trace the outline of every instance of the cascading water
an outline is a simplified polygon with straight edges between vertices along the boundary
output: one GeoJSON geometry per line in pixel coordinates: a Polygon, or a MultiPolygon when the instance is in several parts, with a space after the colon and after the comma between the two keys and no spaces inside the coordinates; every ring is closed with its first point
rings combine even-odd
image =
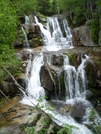
{"type": "Polygon", "coordinates": [[[22,26],[22,30],[24,37],[24,44],[23,42],[25,48],[26,46],[28,49],[29,45],[26,33],[23,27],[22,26]]]}
{"type": "Polygon", "coordinates": [[[44,26],[40,23],[39,22],[36,16],[34,17],[35,19],[35,21],[38,26],[39,24],[39,26],[41,30],[43,40],[45,48],[44,46],[45,51],[46,50],[51,51],[56,51],[60,49],[67,48],[71,48],[72,46],[72,36],[69,26],[68,28],[68,24],[66,20],[64,18],[63,22],[62,22],[65,34],[65,38],[63,35],[62,29],[59,23],[58,19],[53,17],[53,18],[48,17],[47,19],[47,23],[46,26],[44,26]]]}
{"type": "Polygon", "coordinates": [[[25,24],[30,24],[30,20],[28,16],[25,16],[25,24]]]}
{"type": "MultiPolygon", "coordinates": [[[[31,70],[31,74],[29,79],[28,82],[28,86],[26,90],[27,90],[30,96],[30,99],[32,99],[32,102],[33,100],[36,105],[38,99],[42,96],[46,96],[45,95],[44,89],[41,87],[40,80],[40,76],[39,75],[41,66],[43,65],[43,57],[42,52],[41,54],[36,56],[33,61],[31,70]]],[[[21,102],[23,103],[32,105],[25,97],[21,102]]],[[[29,64],[27,67],[28,70],[29,66],[29,64]]]]}
{"type": "MultiPolygon", "coordinates": [[[[66,98],[65,96],[65,101],[61,101],[61,103],[70,104],[70,105],[74,105],[76,101],[78,102],[80,101],[86,105],[90,110],[91,106],[89,102],[85,100],[86,82],[85,71],[84,69],[87,61],[89,57],[85,55],[85,56],[84,60],[82,57],[82,61],[80,65],[77,69],[69,64],[69,59],[67,55],[63,55],[64,59],[63,69],[65,73],[64,74],[65,86],[66,90],[65,92],[66,98]]],[[[47,24],[45,28],[41,23],[39,23],[37,18],[35,17],[36,24],[40,27],[44,44],[45,45],[47,50],[52,51],[50,50],[54,51],[68,47],[72,46],[72,37],[71,32],[65,19],[62,20],[63,27],[60,27],[60,23],[59,23],[57,18],[47,18],[47,24]],[[64,37],[62,30],[63,29],[64,29],[65,35],[64,37]]],[[[45,57],[43,53],[45,52],[43,51],[44,52],[36,56],[35,57],[32,63],[32,58],[30,54],[29,62],[27,66],[26,75],[29,76],[29,71],[30,73],[30,77],[28,77],[28,85],[26,90],[28,91],[30,99],[36,104],[38,99],[42,96],[45,96],[45,92],[40,83],[40,69],[42,65],[46,62],[50,65],[51,64],[51,54],[47,54],[49,55],[45,57]],[[32,64],[32,68],[31,66],[32,64]]],[[[85,119],[84,122],[82,120],[82,124],[77,123],[69,114],[64,115],[59,112],[56,110],[52,111],[46,110],[47,113],[51,113],[57,120],[53,120],[60,125],[67,123],[67,124],[76,126],[79,129],[73,128],[72,134],[93,134],[88,128],[83,125],[87,120],[87,114],[89,113],[85,113],[85,119]]],[[[23,98],[23,99],[21,102],[25,104],[32,105],[26,98],[23,98]]],[[[60,81],[58,78],[59,86],[59,96],[60,98],[61,90],[60,81]]],[[[22,27],[23,33],[24,31],[22,27]]]]}
{"type": "Polygon", "coordinates": [[[77,98],[78,97],[85,98],[86,86],[87,85],[86,80],[85,72],[84,67],[85,69],[85,64],[86,64],[89,58],[86,54],[85,57],[87,58],[83,59],[82,57],[82,62],[78,68],[77,67],[77,72],[74,66],[68,65],[69,61],[68,63],[68,58],[67,60],[67,64],[66,61],[64,61],[64,67],[65,73],[64,77],[65,81],[66,93],[66,100],[71,99],[75,97],[77,98]]]}

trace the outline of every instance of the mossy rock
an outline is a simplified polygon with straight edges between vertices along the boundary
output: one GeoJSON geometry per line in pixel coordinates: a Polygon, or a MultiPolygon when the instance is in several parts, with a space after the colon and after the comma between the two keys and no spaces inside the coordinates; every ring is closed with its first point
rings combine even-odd
{"type": "Polygon", "coordinates": [[[90,59],[85,69],[87,76],[88,83],[89,87],[96,87],[97,85],[97,78],[96,71],[96,67],[95,63],[91,60],[90,59]]]}
{"type": "Polygon", "coordinates": [[[77,54],[75,53],[71,55],[69,54],[67,54],[69,58],[70,64],[71,65],[76,67],[76,68],[80,65],[81,61],[80,55],[82,54],[77,54]]]}

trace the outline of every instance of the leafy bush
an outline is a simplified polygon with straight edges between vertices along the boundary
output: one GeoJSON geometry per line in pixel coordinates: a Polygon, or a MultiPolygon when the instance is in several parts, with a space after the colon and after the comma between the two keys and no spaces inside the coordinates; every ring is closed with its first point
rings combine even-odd
{"type": "Polygon", "coordinates": [[[4,0],[0,1],[0,83],[3,79],[3,78],[7,76],[7,73],[5,72],[5,68],[7,69],[14,74],[17,72],[19,72],[20,66],[19,62],[15,59],[14,52],[14,48],[13,50],[11,43],[12,45],[12,43],[15,39],[16,35],[17,21],[17,17],[16,12],[13,7],[12,3],[8,0],[4,0]]]}
{"type": "Polygon", "coordinates": [[[98,116],[94,109],[92,108],[91,107],[89,114],[89,118],[88,116],[90,123],[90,125],[94,133],[95,134],[100,134],[101,132],[101,121],[98,116]]]}

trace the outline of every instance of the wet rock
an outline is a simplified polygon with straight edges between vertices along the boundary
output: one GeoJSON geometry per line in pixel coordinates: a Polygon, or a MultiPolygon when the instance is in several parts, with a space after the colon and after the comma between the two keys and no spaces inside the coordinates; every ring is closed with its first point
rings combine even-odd
{"type": "Polygon", "coordinates": [[[85,103],[82,101],[74,101],[76,102],[72,105],[71,106],[70,110],[69,111],[70,116],[71,116],[78,121],[81,121],[84,115],[85,115],[85,111],[86,109],[89,105],[90,104],[85,103]]]}
{"type": "Polygon", "coordinates": [[[23,38],[22,40],[23,36],[22,35],[22,38],[21,38],[16,41],[12,43],[12,45],[15,49],[18,48],[23,48],[23,38]]]}
{"type": "Polygon", "coordinates": [[[16,86],[14,82],[4,81],[3,80],[3,85],[2,83],[1,88],[3,92],[5,95],[14,96],[17,92],[18,91],[16,86]]]}
{"type": "Polygon", "coordinates": [[[16,59],[24,61],[28,59],[29,55],[30,52],[24,51],[22,52],[15,52],[15,57],[16,59]]]}
{"type": "Polygon", "coordinates": [[[28,81],[26,74],[21,74],[18,79],[17,81],[19,84],[20,85],[25,89],[26,89],[28,81]]]}
{"type": "Polygon", "coordinates": [[[40,29],[38,25],[32,23],[30,28],[29,31],[28,35],[28,39],[39,38],[41,38],[41,34],[40,29]]]}
{"type": "Polygon", "coordinates": [[[41,86],[50,92],[54,91],[55,89],[55,82],[51,72],[48,64],[46,63],[41,67],[40,76],[41,86]]]}
{"type": "Polygon", "coordinates": [[[43,42],[41,38],[34,38],[30,40],[29,39],[30,46],[31,48],[35,48],[39,46],[42,46],[43,44],[43,42]]]}
{"type": "Polygon", "coordinates": [[[62,68],[56,66],[50,65],[50,66],[46,63],[41,67],[40,76],[41,85],[45,90],[46,88],[46,93],[48,98],[54,98],[58,97],[59,99],[63,99],[65,95],[65,91],[64,76],[64,70],[63,72],[62,68]],[[47,92],[48,90],[48,94],[47,92]]]}
{"type": "Polygon", "coordinates": [[[94,93],[92,91],[88,90],[86,90],[86,99],[90,100],[91,99],[94,97],[94,93]]]}
{"type": "Polygon", "coordinates": [[[67,54],[69,58],[70,64],[71,65],[76,67],[77,68],[81,63],[81,55],[83,54],[79,53],[75,53],[71,55],[69,54],[67,54]]]}
{"type": "Polygon", "coordinates": [[[89,60],[85,69],[86,71],[88,83],[90,87],[97,87],[98,86],[97,81],[97,74],[96,65],[93,60],[89,60]]]}
{"type": "Polygon", "coordinates": [[[57,55],[53,54],[52,57],[52,64],[58,66],[62,66],[63,64],[63,55],[57,55]]]}

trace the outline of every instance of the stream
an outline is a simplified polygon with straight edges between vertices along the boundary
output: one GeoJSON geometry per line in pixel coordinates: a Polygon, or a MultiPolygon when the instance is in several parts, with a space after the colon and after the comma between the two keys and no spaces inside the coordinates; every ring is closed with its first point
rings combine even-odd
{"type": "MultiPolygon", "coordinates": [[[[61,55],[63,56],[63,62],[62,69],[64,72],[65,96],[63,100],[61,94],[62,90],[61,83],[59,83],[59,91],[54,93],[54,94],[48,102],[45,98],[45,90],[42,86],[41,88],[40,75],[40,70],[42,66],[45,63],[49,63],[47,64],[52,65],[52,54],[46,54],[49,56],[44,57],[45,53],[51,52],[56,52],[62,49],[71,49],[73,48],[72,41],[72,37],[71,30],[68,25],[68,24],[65,18],[61,21],[54,17],[48,17],[45,26],[41,23],[39,22],[37,17],[33,16],[37,25],[40,27],[42,39],[44,45],[40,54],[38,54],[34,57],[30,55],[29,60],[29,62],[26,69],[26,75],[28,79],[28,82],[26,90],[28,91],[30,100],[31,100],[36,104],[37,104],[40,97],[44,97],[43,102],[40,103],[46,108],[42,108],[48,113],[51,113],[57,120],[54,119],[55,122],[60,125],[65,124],[73,125],[77,127],[79,129],[73,128],[72,133],[73,134],[94,134],[91,130],[87,128],[85,124],[89,124],[88,118],[89,114],[89,112],[92,106],[90,102],[86,100],[86,91],[88,87],[87,84],[87,80],[86,76],[85,67],[89,58],[87,55],[81,55],[81,63],[76,69],[75,67],[70,65],[69,56],[65,54],[61,55]],[[72,115],[67,113],[69,112],[64,111],[61,112],[62,107],[61,109],[60,105],[71,106],[75,106],[76,104],[79,108],[79,110],[83,107],[79,107],[79,105],[81,105],[85,107],[85,111],[82,119],[80,123],[72,117],[76,115],[70,116],[72,115]],[[47,105],[48,106],[52,106],[52,104],[55,105],[54,111],[46,110],[47,105]],[[29,76],[30,73],[30,78],[29,76]]],[[[25,97],[19,102],[25,104],[32,105],[25,97]]],[[[22,31],[23,31],[26,42],[27,47],[29,50],[29,45],[27,37],[23,28],[22,26],[22,31]]],[[[30,23],[28,17],[25,18],[25,23],[30,23]]],[[[98,119],[97,121],[96,119],[96,125],[97,123],[98,119]]]]}

